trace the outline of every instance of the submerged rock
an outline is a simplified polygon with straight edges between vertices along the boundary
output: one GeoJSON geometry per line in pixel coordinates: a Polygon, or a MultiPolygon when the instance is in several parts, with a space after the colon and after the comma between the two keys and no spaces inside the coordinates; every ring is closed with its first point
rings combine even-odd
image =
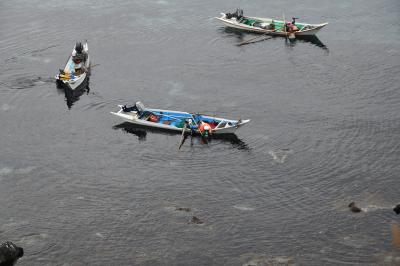
{"type": "Polygon", "coordinates": [[[191,210],[191,208],[185,207],[176,207],[175,211],[176,210],[177,211],[181,211],[190,212],[191,210]]]}
{"type": "Polygon", "coordinates": [[[400,214],[400,204],[399,204],[395,206],[393,210],[396,214],[400,214]]]}
{"type": "Polygon", "coordinates": [[[17,246],[11,242],[7,241],[0,246],[0,266],[11,266],[15,264],[18,259],[22,257],[24,253],[23,248],[17,246]]]}
{"type": "Polygon", "coordinates": [[[203,224],[204,222],[197,217],[195,216],[193,216],[190,222],[190,223],[199,224],[203,224]]]}
{"type": "Polygon", "coordinates": [[[359,207],[355,206],[355,202],[351,202],[348,206],[352,212],[357,213],[362,211],[359,207]]]}

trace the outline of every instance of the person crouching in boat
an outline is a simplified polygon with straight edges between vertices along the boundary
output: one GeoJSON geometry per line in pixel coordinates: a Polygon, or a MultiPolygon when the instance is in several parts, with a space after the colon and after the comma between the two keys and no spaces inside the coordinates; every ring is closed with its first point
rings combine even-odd
{"type": "Polygon", "coordinates": [[[77,64],[75,61],[74,74],[79,76],[80,75],[84,73],[85,71],[86,73],[86,69],[84,65],[83,65],[79,60],[77,64]]]}
{"type": "Polygon", "coordinates": [[[208,123],[201,121],[199,123],[199,131],[202,136],[203,137],[207,137],[211,136],[212,132],[211,126],[208,123]]]}
{"type": "Polygon", "coordinates": [[[286,25],[286,32],[292,33],[298,31],[299,31],[298,27],[292,22],[293,23],[287,22],[286,25]]]}

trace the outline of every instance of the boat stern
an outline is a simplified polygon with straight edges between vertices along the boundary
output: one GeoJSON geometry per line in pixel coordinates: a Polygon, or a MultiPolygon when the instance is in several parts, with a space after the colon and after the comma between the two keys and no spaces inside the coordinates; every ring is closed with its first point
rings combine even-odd
{"type": "Polygon", "coordinates": [[[117,112],[110,112],[110,113],[123,119],[127,121],[132,121],[136,119],[137,119],[137,112],[133,111],[129,112],[124,112],[123,109],[123,105],[119,105],[117,106],[121,109],[117,112]]]}

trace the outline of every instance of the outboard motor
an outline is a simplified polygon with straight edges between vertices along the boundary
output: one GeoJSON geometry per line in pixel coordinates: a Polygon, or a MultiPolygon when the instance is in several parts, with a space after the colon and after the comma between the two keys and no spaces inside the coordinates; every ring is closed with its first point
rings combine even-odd
{"type": "MultiPolygon", "coordinates": [[[[132,111],[140,113],[140,110],[138,109],[137,104],[134,105],[130,107],[125,106],[127,105],[122,106],[122,110],[125,112],[134,112],[132,111]]],[[[140,107],[140,104],[142,105],[144,104],[142,104],[139,102],[138,102],[140,107]]],[[[139,107],[141,109],[143,108],[139,107]]]]}
{"type": "Polygon", "coordinates": [[[243,16],[243,10],[241,9],[237,9],[236,12],[237,15],[236,16],[238,20],[242,18],[243,16]]]}
{"type": "Polygon", "coordinates": [[[235,13],[226,13],[226,17],[227,19],[236,18],[238,20],[243,17],[243,10],[241,9],[236,9],[235,13]]]}
{"type": "Polygon", "coordinates": [[[77,53],[78,54],[82,54],[83,50],[83,46],[81,42],[77,42],[75,46],[75,50],[77,53]]]}
{"type": "Polygon", "coordinates": [[[139,101],[135,103],[135,105],[138,111],[138,113],[143,113],[141,112],[145,111],[145,108],[142,102],[139,101]]]}
{"type": "Polygon", "coordinates": [[[229,19],[233,18],[234,17],[234,13],[230,14],[232,13],[226,13],[226,18],[229,19]]]}

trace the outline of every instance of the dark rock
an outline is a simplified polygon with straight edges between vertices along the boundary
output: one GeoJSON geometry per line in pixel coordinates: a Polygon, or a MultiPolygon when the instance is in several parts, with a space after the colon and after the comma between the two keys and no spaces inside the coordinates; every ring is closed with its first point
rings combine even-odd
{"type": "Polygon", "coordinates": [[[396,214],[400,214],[400,204],[399,204],[395,206],[393,210],[396,214]]]}
{"type": "Polygon", "coordinates": [[[193,216],[190,222],[196,224],[203,224],[204,222],[197,217],[195,216],[193,216]]]}
{"type": "Polygon", "coordinates": [[[22,257],[24,253],[23,248],[17,246],[11,242],[7,241],[0,246],[0,266],[11,266],[15,264],[18,259],[22,257]]]}
{"type": "Polygon", "coordinates": [[[348,206],[352,212],[357,213],[362,211],[359,207],[355,206],[355,202],[351,202],[348,206]]]}
{"type": "Polygon", "coordinates": [[[191,208],[185,207],[176,207],[177,212],[178,211],[182,211],[189,212],[191,211],[191,208]]]}

